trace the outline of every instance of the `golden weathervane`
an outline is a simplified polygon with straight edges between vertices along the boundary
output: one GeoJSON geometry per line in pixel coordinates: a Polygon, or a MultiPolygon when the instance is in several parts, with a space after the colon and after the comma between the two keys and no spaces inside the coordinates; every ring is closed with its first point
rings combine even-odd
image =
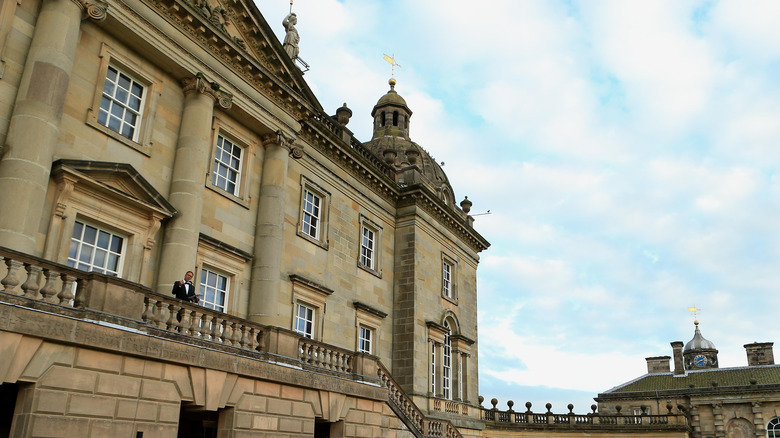
{"type": "Polygon", "coordinates": [[[396,66],[400,68],[401,68],[401,65],[397,63],[393,56],[392,57],[386,54],[383,55],[385,61],[386,61],[391,64],[391,77],[394,77],[394,69],[396,66]]]}

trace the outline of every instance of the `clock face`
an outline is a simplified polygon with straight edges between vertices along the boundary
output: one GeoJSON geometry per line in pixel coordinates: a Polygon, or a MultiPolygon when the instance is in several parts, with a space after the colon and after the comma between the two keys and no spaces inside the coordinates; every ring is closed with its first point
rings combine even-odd
{"type": "Polygon", "coordinates": [[[694,357],[694,364],[698,367],[702,367],[706,366],[707,360],[705,356],[700,354],[694,357]]]}

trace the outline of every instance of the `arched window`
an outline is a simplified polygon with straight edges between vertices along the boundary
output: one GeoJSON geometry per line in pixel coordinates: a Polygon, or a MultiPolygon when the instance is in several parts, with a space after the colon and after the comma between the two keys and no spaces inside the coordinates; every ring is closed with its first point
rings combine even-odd
{"type": "Polygon", "coordinates": [[[445,339],[443,347],[443,357],[442,386],[443,398],[451,400],[452,398],[452,343],[451,338],[452,330],[449,321],[445,321],[444,326],[446,329],[445,339]]]}
{"type": "Polygon", "coordinates": [[[386,115],[384,111],[381,112],[380,126],[383,127],[385,126],[385,123],[386,115]]]}
{"type": "Polygon", "coordinates": [[[767,425],[767,438],[780,438],[780,418],[776,417],[770,420],[767,425]]]}
{"type": "Polygon", "coordinates": [[[394,111],[393,114],[393,126],[398,126],[398,121],[399,115],[398,111],[394,111]]]}

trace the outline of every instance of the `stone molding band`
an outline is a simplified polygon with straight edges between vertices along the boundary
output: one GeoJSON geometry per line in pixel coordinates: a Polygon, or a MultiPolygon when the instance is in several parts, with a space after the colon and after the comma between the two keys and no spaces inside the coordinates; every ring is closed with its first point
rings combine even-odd
{"type": "Polygon", "coordinates": [[[220,107],[226,110],[230,109],[232,106],[232,94],[228,92],[220,90],[220,85],[214,81],[208,81],[203,73],[199,72],[192,77],[187,77],[182,79],[183,91],[185,95],[193,91],[210,96],[220,107]]]}

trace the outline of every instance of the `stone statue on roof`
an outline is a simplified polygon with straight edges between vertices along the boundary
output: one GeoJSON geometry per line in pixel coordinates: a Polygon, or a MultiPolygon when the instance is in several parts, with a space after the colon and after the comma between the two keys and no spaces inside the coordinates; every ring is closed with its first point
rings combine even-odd
{"type": "Polygon", "coordinates": [[[298,43],[299,45],[300,38],[295,26],[297,23],[297,17],[295,13],[290,13],[285,18],[282,23],[286,31],[285,40],[284,38],[283,47],[292,60],[294,60],[298,57],[299,49],[298,43]]]}

